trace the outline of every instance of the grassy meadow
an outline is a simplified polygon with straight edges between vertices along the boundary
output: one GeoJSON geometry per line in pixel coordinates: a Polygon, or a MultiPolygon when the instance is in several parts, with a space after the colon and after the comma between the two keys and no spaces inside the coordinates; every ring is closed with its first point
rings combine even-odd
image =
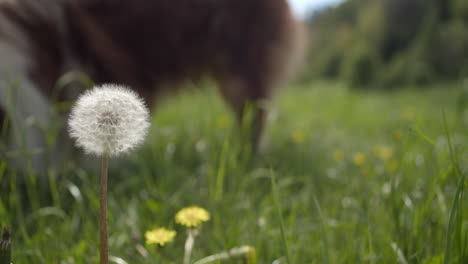
{"type": "MultiPolygon", "coordinates": [[[[160,105],[153,116],[151,132],[143,146],[130,155],[110,161],[108,207],[111,264],[182,263],[186,229],[175,223],[174,216],[181,208],[194,205],[208,209],[211,220],[203,224],[193,249],[193,260],[245,245],[256,248],[257,263],[291,264],[328,263],[468,263],[468,112],[462,101],[462,88],[460,84],[449,84],[420,89],[410,87],[392,92],[348,90],[342,83],[314,82],[293,87],[280,91],[271,107],[263,150],[254,156],[242,150],[235,119],[213,88],[188,91],[170,98],[160,105]],[[144,235],[146,231],[160,226],[176,230],[176,239],[164,246],[146,245],[144,235]]],[[[86,168],[71,160],[50,166],[45,174],[17,169],[4,152],[0,157],[0,226],[9,226],[13,234],[13,264],[60,264],[97,263],[99,244],[98,216],[99,198],[99,169],[86,168]]],[[[248,263],[236,259],[216,263],[248,263]]]]}

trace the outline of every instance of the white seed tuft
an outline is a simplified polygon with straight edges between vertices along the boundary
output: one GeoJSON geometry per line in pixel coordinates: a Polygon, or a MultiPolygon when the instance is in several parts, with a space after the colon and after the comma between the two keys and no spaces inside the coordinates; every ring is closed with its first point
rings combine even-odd
{"type": "Polygon", "coordinates": [[[135,92],[124,87],[112,84],[106,84],[99,87],[95,87],[81,95],[73,108],[68,122],[70,136],[76,140],[76,145],[84,149],[86,153],[93,154],[99,156],[106,154],[110,156],[115,156],[127,152],[142,143],[150,125],[149,120],[149,113],[143,101],[135,92]]]}

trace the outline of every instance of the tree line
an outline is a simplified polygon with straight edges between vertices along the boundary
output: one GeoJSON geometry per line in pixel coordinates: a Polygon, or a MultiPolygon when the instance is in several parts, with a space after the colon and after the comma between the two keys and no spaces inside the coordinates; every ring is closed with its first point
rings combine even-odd
{"type": "Polygon", "coordinates": [[[303,78],[338,78],[346,80],[352,87],[365,88],[392,88],[407,85],[416,85],[423,86],[434,82],[452,80],[468,77],[468,0],[347,0],[339,5],[309,14],[306,19],[309,31],[309,54],[306,60],[306,72],[303,78]]]}

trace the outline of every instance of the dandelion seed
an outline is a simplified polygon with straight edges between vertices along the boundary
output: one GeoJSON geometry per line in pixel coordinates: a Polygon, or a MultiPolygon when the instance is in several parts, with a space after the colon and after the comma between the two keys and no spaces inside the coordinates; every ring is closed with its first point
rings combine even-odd
{"type": "Polygon", "coordinates": [[[107,154],[110,156],[115,156],[128,151],[139,145],[143,141],[149,127],[149,113],[144,103],[135,92],[117,85],[108,84],[100,87],[96,87],[88,91],[79,98],[72,110],[69,121],[69,130],[71,137],[76,140],[76,145],[82,148],[88,153],[100,156],[107,154]]]}
{"type": "Polygon", "coordinates": [[[200,207],[194,206],[190,206],[192,207],[187,207],[182,209],[176,214],[175,218],[176,222],[187,227],[196,227],[200,225],[200,224],[209,220],[210,220],[210,216],[209,212],[204,209],[200,207]]]}
{"type": "Polygon", "coordinates": [[[357,203],[355,199],[351,197],[345,196],[347,197],[345,197],[341,200],[341,204],[343,208],[348,208],[356,206],[357,203]]]}
{"type": "Polygon", "coordinates": [[[392,189],[391,183],[389,182],[387,182],[383,184],[382,187],[382,193],[385,195],[391,194],[390,193],[392,189]]]}
{"type": "Polygon", "coordinates": [[[153,244],[157,244],[161,246],[164,246],[165,244],[173,241],[176,235],[176,231],[165,229],[167,228],[155,228],[155,229],[145,232],[145,234],[146,244],[150,245],[153,244]]]}

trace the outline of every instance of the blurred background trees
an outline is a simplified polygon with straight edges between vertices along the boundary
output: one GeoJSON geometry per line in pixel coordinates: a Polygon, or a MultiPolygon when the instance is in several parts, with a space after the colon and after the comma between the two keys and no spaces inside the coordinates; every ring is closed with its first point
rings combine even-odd
{"type": "Polygon", "coordinates": [[[307,69],[303,79],[321,78],[342,79],[347,81],[350,86],[360,88],[384,88],[388,89],[406,85],[424,85],[440,81],[457,80],[468,76],[468,0],[346,0],[339,5],[311,13],[305,18],[310,32],[309,46],[310,50],[307,60],[307,69]]]}

